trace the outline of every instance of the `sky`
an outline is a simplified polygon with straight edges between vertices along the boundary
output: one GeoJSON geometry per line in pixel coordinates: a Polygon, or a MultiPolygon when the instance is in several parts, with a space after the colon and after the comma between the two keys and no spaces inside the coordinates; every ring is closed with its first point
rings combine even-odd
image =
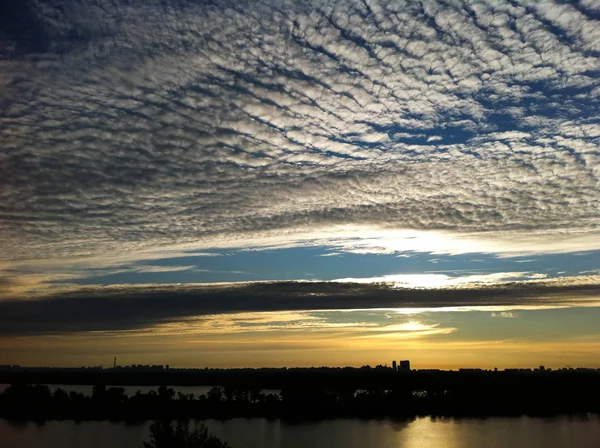
{"type": "Polygon", "coordinates": [[[0,5],[0,364],[71,366],[110,366],[115,355],[121,364],[169,364],[175,367],[251,367],[376,365],[409,358],[414,368],[573,366],[600,367],[600,5],[599,1],[490,0],[310,0],[306,1],[102,0],[7,0],[0,5]]]}

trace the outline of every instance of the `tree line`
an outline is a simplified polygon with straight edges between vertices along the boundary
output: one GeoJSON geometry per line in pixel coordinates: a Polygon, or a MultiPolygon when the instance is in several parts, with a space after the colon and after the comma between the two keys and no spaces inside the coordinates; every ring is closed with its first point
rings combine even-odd
{"type": "Polygon", "coordinates": [[[338,387],[306,384],[299,384],[283,389],[278,393],[266,393],[255,387],[213,387],[208,393],[197,396],[176,391],[164,385],[145,393],[139,391],[129,396],[123,387],[94,386],[91,396],[58,388],[53,393],[47,385],[15,383],[0,394],[0,418],[34,420],[57,419],[92,420],[105,419],[131,421],[141,421],[151,419],[228,418],[241,417],[300,418],[414,416],[421,415],[461,416],[521,415],[545,415],[587,413],[600,413],[600,386],[599,381],[551,383],[540,381],[526,382],[515,380],[495,383],[464,381],[455,384],[433,383],[424,388],[400,383],[394,388],[358,389],[342,385],[338,387]]]}

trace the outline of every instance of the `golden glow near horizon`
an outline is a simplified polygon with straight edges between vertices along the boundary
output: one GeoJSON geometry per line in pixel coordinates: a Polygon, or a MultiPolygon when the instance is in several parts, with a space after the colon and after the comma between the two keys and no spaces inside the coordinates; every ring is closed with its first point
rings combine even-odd
{"type": "MultiPolygon", "coordinates": [[[[95,331],[63,331],[59,326],[48,333],[0,337],[0,352],[4,363],[27,365],[103,365],[116,353],[124,364],[167,364],[183,367],[266,367],[329,365],[333,366],[386,364],[397,358],[410,358],[418,368],[501,367],[524,367],[539,364],[555,367],[574,365],[600,367],[600,336],[595,325],[600,315],[600,294],[574,293],[544,298],[543,291],[547,286],[574,287],[599,284],[598,275],[550,278],[543,274],[524,270],[451,276],[447,274],[404,274],[332,280],[331,285],[352,283],[356,285],[385,284],[396,288],[426,290],[443,295],[447,290],[458,291],[481,287],[502,289],[504,284],[515,282],[526,287],[540,287],[540,298],[521,303],[516,296],[508,304],[423,307],[415,306],[356,309],[345,308],[324,310],[231,312],[196,316],[164,318],[163,322],[122,329],[95,331]]],[[[87,293],[100,298],[108,292],[134,294],[149,291],[173,291],[174,285],[90,285],[87,293]]],[[[275,284],[271,282],[218,283],[175,286],[182,291],[209,291],[216,287],[243,295],[246,287],[275,284]]],[[[308,281],[298,285],[315,283],[308,281]]]]}
{"type": "Polygon", "coordinates": [[[453,311],[447,310],[418,310],[413,314],[405,314],[405,310],[377,310],[241,313],[206,316],[136,330],[92,332],[67,335],[26,336],[0,339],[0,352],[4,353],[3,361],[11,364],[34,365],[40,364],[66,366],[107,364],[116,353],[123,364],[168,364],[179,367],[238,367],[329,366],[390,364],[392,359],[410,358],[415,368],[431,368],[454,369],[462,367],[529,367],[541,364],[555,368],[569,365],[600,367],[600,337],[595,328],[600,308],[583,308],[527,310],[500,311],[501,307],[495,307],[495,312],[489,309],[453,311]]]}

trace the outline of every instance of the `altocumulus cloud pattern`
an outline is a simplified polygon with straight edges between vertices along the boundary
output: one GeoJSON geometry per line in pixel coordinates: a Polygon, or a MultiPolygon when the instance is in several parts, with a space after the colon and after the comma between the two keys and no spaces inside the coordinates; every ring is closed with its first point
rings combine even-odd
{"type": "Polygon", "coordinates": [[[597,230],[599,221],[600,67],[600,3],[592,0],[574,2],[520,1],[231,1],[80,0],[3,2],[0,18],[0,224],[4,260],[92,253],[112,248],[127,249],[150,242],[156,245],[220,239],[236,234],[348,223],[461,232],[564,232],[589,235],[597,230]]]}

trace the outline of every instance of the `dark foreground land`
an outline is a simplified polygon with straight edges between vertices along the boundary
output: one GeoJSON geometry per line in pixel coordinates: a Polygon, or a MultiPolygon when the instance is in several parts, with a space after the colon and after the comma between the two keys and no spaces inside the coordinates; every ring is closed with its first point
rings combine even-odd
{"type": "Polygon", "coordinates": [[[119,369],[109,370],[24,370],[0,372],[0,382],[13,384],[0,395],[0,418],[37,420],[52,419],[73,419],[80,420],[103,419],[135,421],[158,418],[188,419],[195,418],[269,417],[278,418],[383,417],[429,415],[462,416],[536,415],[547,416],[561,414],[600,413],[600,372],[569,370],[547,372],[433,371],[394,372],[390,369],[315,368],[311,369],[211,369],[187,371],[170,370],[137,372],[119,369]],[[53,394],[45,384],[95,384],[92,397],[58,389],[53,394]],[[176,393],[167,386],[219,384],[206,395],[196,396],[176,393]],[[123,388],[110,385],[161,385],[157,392],[127,396],[123,388]],[[280,394],[265,394],[262,389],[279,389],[280,394]]]}

